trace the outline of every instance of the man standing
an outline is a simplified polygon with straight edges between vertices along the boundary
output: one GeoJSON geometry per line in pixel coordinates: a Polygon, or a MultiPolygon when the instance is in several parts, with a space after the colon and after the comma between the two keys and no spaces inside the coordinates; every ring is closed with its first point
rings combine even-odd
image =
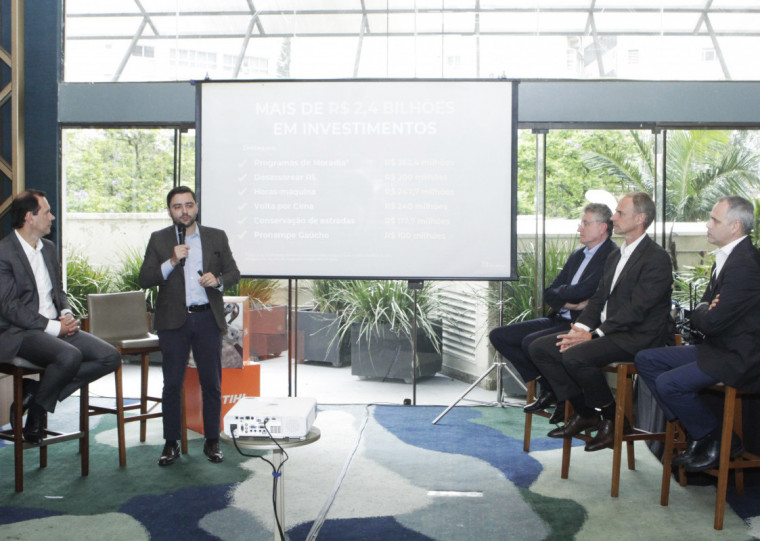
{"type": "Polygon", "coordinates": [[[155,322],[162,354],[163,387],[162,402],[165,445],[158,462],[159,466],[168,466],[175,462],[180,453],[178,440],[181,436],[181,394],[187,362],[191,348],[197,368],[202,392],[204,435],[204,453],[211,462],[223,462],[223,454],[219,446],[221,415],[221,356],[222,337],[226,328],[222,292],[238,282],[240,275],[229,246],[226,234],[220,230],[202,226],[197,222],[198,208],[193,191],[185,186],[173,188],[167,195],[167,206],[174,225],[153,233],[149,241],[138,281],[143,289],[158,285],[155,322]]]}
{"type": "MultiPolygon", "coordinates": [[[[557,403],[556,395],[548,382],[543,378],[530,358],[528,347],[537,338],[549,335],[555,336],[570,329],[571,324],[578,316],[597,287],[608,255],[618,246],[609,238],[612,232],[611,211],[605,204],[592,203],[585,206],[578,230],[582,247],[572,253],[559,274],[544,292],[544,300],[553,310],[548,316],[495,328],[490,333],[489,338],[496,350],[513,365],[525,382],[537,379],[540,389],[537,399],[524,407],[524,412],[531,413],[545,409],[557,403]]],[[[555,424],[564,419],[564,403],[560,402],[549,421],[555,424]]]]}
{"type": "Polygon", "coordinates": [[[611,446],[614,436],[615,402],[601,367],[616,361],[631,361],[640,349],[665,345],[672,339],[673,331],[669,314],[671,301],[672,267],[668,254],[644,233],[655,217],[655,205],[647,194],[634,191],[621,199],[612,218],[615,232],[625,237],[623,245],[608,257],[602,278],[596,291],[568,333],[539,339],[530,346],[530,354],[539,371],[548,379],[560,400],[569,400],[575,411],[566,425],[550,431],[547,436],[569,438],[587,429],[598,429],[597,434],[586,445],[585,450],[594,451],[611,446]]]}
{"type": "Polygon", "coordinates": [[[29,411],[23,431],[23,439],[35,445],[44,439],[47,412],[54,412],[57,401],[61,401],[82,387],[117,369],[122,360],[118,351],[106,342],[79,329],[79,322],[73,315],[63,289],[56,248],[52,242],[41,237],[50,233],[54,217],[44,192],[30,189],[19,194],[11,204],[10,210],[13,232],[0,241],[0,361],[10,361],[17,355],[45,369],[39,382],[29,379],[24,380],[23,409],[29,411]]]}
{"type": "MultiPolygon", "coordinates": [[[[638,371],[670,421],[680,419],[689,437],[687,449],[672,461],[672,465],[685,466],[688,472],[717,468],[720,454],[721,423],[699,395],[699,390],[719,382],[754,392],[760,392],[760,256],[748,236],[754,224],[753,206],[746,198],[722,197],[713,207],[707,226],[708,241],[717,246],[710,282],[700,302],[691,314],[692,325],[706,336],[701,344],[674,348],[649,349],[638,353],[635,360],[638,371]]],[[[731,447],[732,458],[743,452],[741,443],[735,434],[731,447]]]]}

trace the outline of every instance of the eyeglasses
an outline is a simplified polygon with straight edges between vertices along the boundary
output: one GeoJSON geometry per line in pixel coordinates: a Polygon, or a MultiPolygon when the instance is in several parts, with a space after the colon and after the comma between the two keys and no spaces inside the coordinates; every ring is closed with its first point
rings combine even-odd
{"type": "Polygon", "coordinates": [[[589,221],[584,220],[579,223],[576,225],[580,228],[584,228],[589,226],[594,223],[601,223],[597,220],[589,221]]]}

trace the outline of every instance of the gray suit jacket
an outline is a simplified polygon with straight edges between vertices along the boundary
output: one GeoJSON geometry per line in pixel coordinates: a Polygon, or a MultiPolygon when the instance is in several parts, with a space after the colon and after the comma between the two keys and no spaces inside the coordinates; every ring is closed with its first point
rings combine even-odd
{"type": "MultiPolygon", "coordinates": [[[[140,286],[146,289],[157,285],[159,288],[156,303],[155,323],[157,331],[180,328],[184,324],[187,316],[184,273],[178,268],[171,272],[168,279],[164,280],[161,270],[161,264],[172,257],[174,247],[177,243],[176,229],[173,225],[155,232],[151,235],[139,276],[140,286]]],[[[226,234],[221,230],[197,225],[200,231],[204,272],[210,272],[219,277],[225,289],[233,286],[240,280],[240,274],[232,255],[226,234]]],[[[215,288],[205,288],[218,327],[223,332],[226,328],[222,292],[215,288]]]]}
{"type": "MultiPolygon", "coordinates": [[[[32,267],[14,231],[0,241],[0,361],[9,361],[16,355],[21,343],[21,333],[26,330],[37,330],[44,331],[50,321],[39,313],[39,297],[32,267]]],[[[70,309],[62,284],[62,280],[55,246],[50,240],[42,239],[43,246],[42,252],[50,277],[53,288],[52,295],[54,304],[59,314],[65,309],[70,309]]]]}

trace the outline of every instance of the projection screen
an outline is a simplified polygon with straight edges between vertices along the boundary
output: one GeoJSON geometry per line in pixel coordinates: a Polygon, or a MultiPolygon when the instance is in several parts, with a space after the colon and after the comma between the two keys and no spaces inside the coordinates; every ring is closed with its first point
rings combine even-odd
{"type": "Polygon", "coordinates": [[[259,277],[496,280],[516,278],[516,82],[501,80],[435,80],[391,81],[344,80],[338,81],[236,81],[198,83],[197,150],[201,223],[226,230],[242,275],[259,277]]]}

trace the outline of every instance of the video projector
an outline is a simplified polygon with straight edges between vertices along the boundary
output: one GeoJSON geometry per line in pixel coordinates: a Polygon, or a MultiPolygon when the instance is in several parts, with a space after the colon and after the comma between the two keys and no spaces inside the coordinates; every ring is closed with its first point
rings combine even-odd
{"type": "Polygon", "coordinates": [[[236,438],[262,437],[280,439],[292,438],[301,439],[307,436],[315,420],[317,412],[317,404],[315,398],[289,397],[276,398],[254,397],[246,397],[239,400],[228,412],[224,417],[224,429],[227,435],[236,438]]]}

